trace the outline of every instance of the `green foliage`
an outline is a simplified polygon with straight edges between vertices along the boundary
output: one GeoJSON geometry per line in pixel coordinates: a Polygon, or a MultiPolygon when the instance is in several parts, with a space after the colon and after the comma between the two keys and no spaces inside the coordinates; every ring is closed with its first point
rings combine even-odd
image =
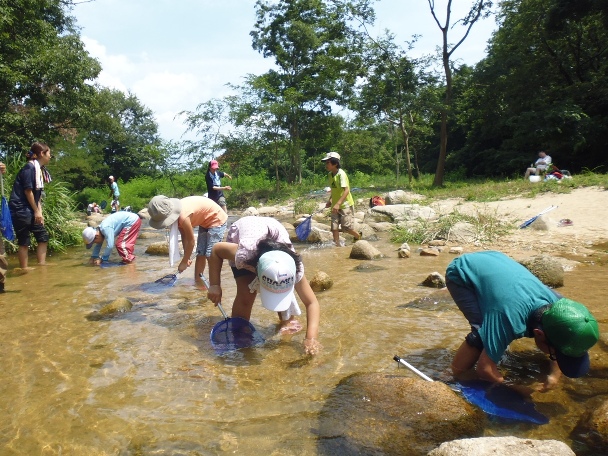
{"type": "Polygon", "coordinates": [[[34,138],[43,138],[48,144],[57,138],[74,135],[81,122],[86,116],[94,90],[88,82],[96,78],[101,69],[98,62],[87,54],[68,14],[68,5],[60,0],[14,0],[1,3],[0,24],[0,148],[7,155],[18,154],[32,143],[34,138]]]}
{"type": "Polygon", "coordinates": [[[46,228],[49,233],[49,241],[48,246],[51,251],[63,251],[69,246],[78,245],[82,243],[82,239],[81,235],[83,227],[76,222],[75,205],[72,195],[63,183],[54,181],[45,186],[46,197],[43,202],[43,214],[46,228]]]}
{"type": "Polygon", "coordinates": [[[318,205],[318,201],[313,198],[308,197],[304,197],[295,201],[294,206],[294,216],[297,216],[299,214],[310,214],[314,213],[317,209],[318,205]]]}
{"type": "Polygon", "coordinates": [[[574,1],[566,9],[563,0],[507,0],[500,3],[499,23],[500,27],[490,42],[488,57],[478,64],[465,90],[464,99],[459,106],[459,119],[468,136],[466,146],[452,157],[454,162],[466,165],[468,175],[479,174],[506,175],[516,172],[521,173],[539,150],[546,150],[561,167],[577,172],[584,167],[606,166],[605,152],[608,129],[607,113],[608,93],[608,55],[605,50],[608,34],[605,15],[599,10],[585,5],[586,13],[574,12],[574,1]]]}

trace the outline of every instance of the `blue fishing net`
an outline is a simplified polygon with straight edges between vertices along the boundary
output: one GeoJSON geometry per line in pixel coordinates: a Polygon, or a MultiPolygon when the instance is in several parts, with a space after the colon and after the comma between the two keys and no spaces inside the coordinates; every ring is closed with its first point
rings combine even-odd
{"type": "Polygon", "coordinates": [[[228,318],[216,324],[212,330],[210,336],[211,343],[216,353],[220,354],[244,348],[251,347],[263,344],[265,340],[262,335],[258,332],[252,324],[243,318],[228,318]]]}
{"type": "Polygon", "coordinates": [[[310,234],[311,230],[312,216],[306,218],[303,222],[298,225],[295,230],[297,237],[302,241],[303,241],[307,240],[310,234]]]}

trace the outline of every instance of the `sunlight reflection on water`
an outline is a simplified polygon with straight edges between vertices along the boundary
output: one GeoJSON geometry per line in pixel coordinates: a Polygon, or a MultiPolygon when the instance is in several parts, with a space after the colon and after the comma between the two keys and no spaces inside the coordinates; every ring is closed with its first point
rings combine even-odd
{"type": "MultiPolygon", "coordinates": [[[[467,323],[444,292],[418,286],[430,272],[443,272],[453,256],[397,258],[394,245],[382,240],[373,244],[387,256],[372,263],[381,267],[356,271],[361,261],[347,259],[351,249],[299,245],[309,279],[318,269],[330,274],[335,286],[317,295],[322,307],[320,338],[325,350],[315,359],[303,355],[301,345],[304,334],[278,337],[275,316],[256,304],[251,321],[268,341],[264,346],[217,357],[209,343],[209,332],[223,316],[196,287],[189,268],[172,287],[150,287],[157,278],[173,272],[166,258],[144,255],[146,244],[163,238],[161,232],[158,239],[141,239],[136,247],[137,263],[122,267],[103,269],[86,266],[88,252],[81,248],[50,257],[54,266],[40,267],[28,274],[8,276],[6,294],[0,296],[0,329],[3,340],[0,398],[5,406],[0,414],[1,446],[10,454],[39,454],[43,451],[88,454],[185,453],[189,451],[211,454],[230,452],[264,456],[278,449],[295,454],[317,455],[318,414],[336,384],[351,373],[388,371],[410,376],[391,359],[397,353],[428,375],[436,378],[445,374],[453,354],[467,331],[467,323]],[[131,311],[92,322],[85,317],[119,297],[127,297],[133,304],[131,311]]],[[[555,438],[569,443],[569,434],[589,398],[571,394],[584,380],[566,381],[568,386],[540,398],[539,409],[553,419],[547,426],[533,427],[519,423],[490,423],[488,435],[512,435],[535,438],[555,438]]],[[[608,309],[603,305],[608,295],[602,285],[606,272],[601,266],[593,265],[567,273],[563,294],[586,303],[603,324],[608,320],[608,309]]],[[[530,340],[521,340],[506,362],[507,369],[524,379],[538,378],[542,361],[530,340]]],[[[235,290],[229,267],[224,267],[222,276],[227,309],[235,290]]]]}

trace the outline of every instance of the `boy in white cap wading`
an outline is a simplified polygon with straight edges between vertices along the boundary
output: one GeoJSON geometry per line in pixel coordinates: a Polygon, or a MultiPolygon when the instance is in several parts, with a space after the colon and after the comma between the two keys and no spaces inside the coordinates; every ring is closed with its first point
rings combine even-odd
{"type": "Polygon", "coordinates": [[[90,260],[90,264],[100,265],[102,261],[108,261],[113,247],[115,246],[117,251],[120,256],[123,263],[131,263],[135,260],[134,249],[137,237],[141,227],[141,220],[138,215],[130,212],[121,211],[111,214],[104,219],[96,229],[91,227],[84,228],[82,236],[88,250],[94,246],[90,260]],[[101,248],[104,241],[106,242],[106,247],[103,253],[100,257],[101,248]]]}
{"type": "Polygon", "coordinates": [[[345,172],[340,168],[340,155],[336,152],[329,152],[322,160],[325,164],[328,172],[329,186],[331,190],[330,197],[325,207],[331,207],[331,228],[333,235],[335,246],[342,246],[340,239],[340,226],[343,232],[347,232],[353,236],[355,241],[361,239],[361,234],[354,230],[354,200],[350,191],[349,180],[345,172]]]}
{"type": "Polygon", "coordinates": [[[232,317],[239,317],[249,321],[256,296],[259,291],[263,308],[279,313],[280,333],[295,333],[302,328],[295,317],[302,314],[294,294],[295,290],[306,308],[307,319],[306,334],[303,344],[305,353],[313,355],[318,353],[321,347],[317,339],[320,314],[319,303],[304,274],[304,268],[300,258],[293,249],[286,229],[277,220],[267,217],[250,216],[241,218],[230,226],[226,241],[215,244],[209,262],[209,282],[208,299],[217,304],[222,299],[221,271],[224,260],[228,260],[233,272],[237,288],[232,310],[232,317]]]}

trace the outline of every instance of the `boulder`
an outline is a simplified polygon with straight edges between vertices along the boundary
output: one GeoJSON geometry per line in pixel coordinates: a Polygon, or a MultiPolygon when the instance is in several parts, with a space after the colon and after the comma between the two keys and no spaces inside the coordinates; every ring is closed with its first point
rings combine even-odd
{"type": "Polygon", "coordinates": [[[392,230],[394,227],[394,225],[388,221],[384,222],[376,222],[368,220],[366,220],[366,224],[371,227],[374,231],[379,232],[384,232],[392,230]]]}
{"type": "Polygon", "coordinates": [[[258,210],[258,214],[256,215],[267,217],[272,217],[280,213],[280,209],[273,206],[266,206],[259,209],[258,210]]]}
{"type": "Polygon", "coordinates": [[[448,237],[448,241],[462,243],[466,244],[475,242],[477,238],[477,232],[475,226],[470,223],[466,222],[456,222],[452,227],[449,232],[448,237]]]}
{"type": "Polygon", "coordinates": [[[540,215],[542,216],[537,217],[535,221],[531,223],[528,227],[534,230],[543,231],[549,231],[551,222],[551,220],[548,216],[544,215],[540,215]]]}
{"type": "Polygon", "coordinates": [[[400,258],[409,258],[411,255],[411,251],[410,247],[408,243],[403,243],[397,250],[399,259],[400,258]]]}
{"type": "Polygon", "coordinates": [[[394,191],[388,192],[384,198],[387,205],[393,205],[406,203],[410,203],[426,199],[426,197],[422,195],[411,192],[407,192],[403,190],[396,190],[394,191]]]}
{"type": "Polygon", "coordinates": [[[525,260],[521,260],[520,263],[529,270],[542,282],[546,285],[552,288],[562,287],[564,284],[564,273],[563,268],[559,260],[547,255],[538,255],[525,260]]]}
{"type": "Polygon", "coordinates": [[[418,379],[386,373],[360,373],[344,378],[329,396],[320,414],[319,429],[319,454],[362,455],[424,455],[444,441],[482,435],[486,420],[485,414],[465,401],[442,382],[429,382],[418,379]]]}
{"type": "Polygon", "coordinates": [[[596,450],[597,454],[608,454],[608,401],[605,397],[598,401],[594,401],[593,406],[589,407],[588,411],[582,416],[574,431],[576,439],[584,442],[592,448],[596,450]]]}
{"type": "Polygon", "coordinates": [[[86,318],[91,321],[95,321],[105,319],[112,316],[116,314],[128,312],[132,309],[133,305],[127,298],[122,297],[116,299],[112,302],[104,306],[98,311],[94,311],[87,315],[86,318]]]}
{"type": "Polygon", "coordinates": [[[111,303],[106,305],[99,310],[99,313],[103,315],[109,315],[119,313],[123,313],[129,311],[132,307],[132,303],[126,298],[122,297],[116,299],[111,303]]]}
{"type": "Polygon", "coordinates": [[[258,216],[258,210],[254,207],[249,207],[243,211],[241,215],[242,217],[249,216],[258,216]]]}
{"type": "Polygon", "coordinates": [[[438,272],[435,271],[428,275],[426,279],[420,285],[433,288],[445,288],[446,284],[444,276],[438,272]]]}
{"type": "Polygon", "coordinates": [[[97,228],[102,221],[106,217],[102,214],[98,213],[94,213],[86,217],[87,222],[87,226],[95,228],[97,228]]]}
{"type": "MultiPolygon", "coordinates": [[[[333,242],[333,235],[330,230],[320,228],[313,224],[311,231],[308,237],[307,242],[316,243],[324,243],[333,242]]],[[[328,227],[323,227],[326,228],[328,227]]]]}
{"type": "Polygon", "coordinates": [[[161,231],[157,230],[141,230],[138,235],[138,239],[153,239],[163,237],[164,235],[161,231]]]}
{"type": "Polygon", "coordinates": [[[333,285],[333,279],[326,273],[322,271],[317,271],[310,281],[310,285],[313,291],[317,292],[324,291],[330,289],[333,285]]]}
{"type": "Polygon", "coordinates": [[[139,217],[143,220],[149,220],[150,218],[149,212],[147,207],[141,210],[137,213],[139,217]]]}
{"type": "Polygon", "coordinates": [[[439,447],[429,452],[427,456],[494,456],[498,455],[505,456],[544,456],[548,455],[575,456],[575,454],[565,443],[555,440],[545,440],[525,439],[509,436],[505,437],[486,437],[463,439],[442,443],[439,447]]]}
{"type": "Polygon", "coordinates": [[[420,249],[420,256],[430,256],[434,257],[439,256],[440,252],[438,249],[429,247],[430,248],[424,248],[420,249]]]}
{"type": "Polygon", "coordinates": [[[355,243],[352,248],[349,258],[353,259],[370,260],[380,258],[383,256],[381,252],[373,246],[366,240],[360,240],[355,243]]]}
{"type": "Polygon", "coordinates": [[[155,242],[150,244],[147,248],[145,252],[146,253],[152,255],[164,256],[168,256],[169,254],[169,247],[168,242],[164,241],[160,242],[155,242]]]}
{"type": "Polygon", "coordinates": [[[421,206],[418,204],[396,204],[398,205],[380,206],[376,206],[369,209],[366,215],[366,222],[369,217],[373,221],[379,222],[382,221],[389,221],[395,223],[405,221],[422,219],[423,220],[437,220],[437,215],[431,207],[425,206],[421,206]]]}

